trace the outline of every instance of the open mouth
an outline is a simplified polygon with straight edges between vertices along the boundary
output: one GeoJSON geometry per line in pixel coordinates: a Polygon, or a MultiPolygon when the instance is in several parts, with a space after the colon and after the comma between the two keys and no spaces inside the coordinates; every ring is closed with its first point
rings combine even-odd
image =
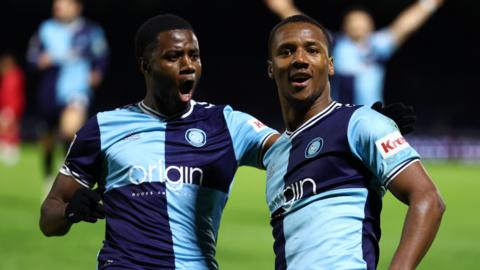
{"type": "Polygon", "coordinates": [[[189,80],[182,81],[180,85],[179,91],[179,95],[180,99],[184,102],[188,102],[191,98],[193,93],[193,90],[195,82],[193,79],[187,79],[189,80]]]}
{"type": "Polygon", "coordinates": [[[301,72],[303,73],[298,73],[292,74],[289,78],[289,82],[294,86],[299,88],[303,88],[307,86],[311,78],[311,75],[307,73],[305,73],[301,72]]]}

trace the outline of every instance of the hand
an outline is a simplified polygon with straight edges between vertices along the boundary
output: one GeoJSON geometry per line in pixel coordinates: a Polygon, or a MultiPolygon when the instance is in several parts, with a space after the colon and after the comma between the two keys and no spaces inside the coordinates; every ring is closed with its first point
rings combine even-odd
{"type": "Polygon", "coordinates": [[[52,60],[50,56],[46,53],[42,53],[39,57],[38,60],[37,65],[40,70],[43,70],[51,66],[52,64],[52,60]]]}
{"type": "Polygon", "coordinates": [[[302,14],[301,13],[296,7],[293,0],[265,0],[265,3],[269,9],[277,15],[282,19],[298,14],[302,14]]]}
{"type": "Polygon", "coordinates": [[[412,106],[407,106],[402,103],[395,103],[388,105],[384,105],[379,101],[378,101],[372,105],[371,108],[380,113],[392,119],[396,123],[399,128],[401,133],[405,135],[412,132],[415,128],[416,115],[412,106]]]}
{"type": "Polygon", "coordinates": [[[99,86],[103,78],[101,72],[97,70],[92,70],[90,74],[90,86],[93,88],[95,88],[99,86]]]}
{"type": "Polygon", "coordinates": [[[94,223],[99,219],[105,219],[105,211],[104,206],[100,202],[102,198],[98,191],[96,191],[86,188],[81,188],[76,191],[72,199],[65,209],[65,218],[72,223],[77,223],[83,221],[94,223]]]}

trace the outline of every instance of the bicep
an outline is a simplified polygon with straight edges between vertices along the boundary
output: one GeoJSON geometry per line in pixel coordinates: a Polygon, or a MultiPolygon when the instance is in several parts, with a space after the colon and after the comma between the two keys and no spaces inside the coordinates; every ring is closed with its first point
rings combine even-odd
{"type": "Polygon", "coordinates": [[[432,192],[438,193],[437,189],[431,178],[428,174],[420,161],[418,161],[411,164],[395,177],[391,182],[388,187],[388,188],[395,197],[404,203],[408,206],[413,196],[423,195],[432,192]]]}
{"type": "Polygon", "coordinates": [[[265,154],[270,148],[277,140],[280,136],[280,134],[276,133],[271,135],[270,135],[266,141],[265,142],[261,151],[260,160],[263,160],[263,158],[265,154]]]}
{"type": "Polygon", "coordinates": [[[69,203],[73,196],[77,190],[84,187],[71,176],[69,176],[59,173],[56,178],[50,192],[47,197],[47,199],[51,199],[65,203],[69,203]]]}

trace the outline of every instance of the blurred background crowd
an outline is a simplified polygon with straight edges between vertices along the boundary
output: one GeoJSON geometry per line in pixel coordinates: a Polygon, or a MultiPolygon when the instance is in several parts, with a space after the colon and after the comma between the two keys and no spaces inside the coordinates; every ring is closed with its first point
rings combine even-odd
{"type": "MultiPolygon", "coordinates": [[[[159,13],[174,13],[186,18],[193,24],[200,42],[204,71],[202,80],[194,98],[199,101],[206,100],[218,104],[226,103],[256,116],[272,127],[283,130],[275,89],[266,74],[267,40],[269,31],[282,15],[269,1],[246,1],[140,0],[133,1],[89,0],[80,1],[81,8],[77,11],[68,9],[62,2],[77,2],[72,0],[4,0],[0,6],[0,66],[1,82],[0,105],[2,161],[14,164],[21,156],[14,146],[21,142],[41,142],[45,161],[45,172],[49,175],[48,154],[56,143],[67,144],[88,115],[138,101],[144,94],[143,79],[134,58],[133,37],[140,23],[146,18],[159,13]],[[75,57],[67,58],[69,48],[64,48],[70,39],[76,40],[75,57]],[[53,95],[44,89],[56,84],[60,90],[53,95]],[[87,40],[69,37],[86,32],[87,40]],[[69,91],[76,91],[84,94],[71,97],[65,95],[69,91]],[[80,16],[86,18],[83,27],[78,23],[80,16]],[[82,89],[68,89],[72,84],[82,89]]],[[[359,1],[345,0],[325,0],[321,1],[279,1],[293,3],[298,12],[303,12],[317,19],[329,29],[339,45],[341,40],[336,33],[345,30],[346,19],[353,20],[355,26],[379,29],[394,28],[402,14],[420,1],[425,9],[431,8],[433,12],[411,27],[412,31],[389,51],[382,51],[389,56],[374,60],[366,51],[367,58],[385,70],[382,86],[383,100],[388,103],[400,101],[414,106],[417,113],[417,130],[409,139],[426,159],[480,160],[480,121],[475,112],[477,101],[474,97],[478,89],[476,64],[480,59],[480,53],[474,36],[478,33],[476,20],[479,4],[473,0],[435,1],[392,0],[388,1],[370,0],[359,1]],[[359,8],[370,17],[363,19],[344,17],[352,7],[359,8]],[[431,3],[442,2],[432,9],[431,3]]],[[[342,58],[337,56],[337,71],[342,71],[342,58]]],[[[362,103],[361,93],[351,102],[362,103]]],[[[341,102],[345,102],[341,92],[336,94],[341,102]]]]}

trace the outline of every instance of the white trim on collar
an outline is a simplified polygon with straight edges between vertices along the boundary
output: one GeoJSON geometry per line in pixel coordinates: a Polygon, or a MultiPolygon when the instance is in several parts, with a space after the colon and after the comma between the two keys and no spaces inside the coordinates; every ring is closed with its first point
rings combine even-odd
{"type": "MultiPolygon", "coordinates": [[[[168,117],[165,115],[161,113],[146,105],[143,101],[143,100],[138,103],[139,108],[145,113],[151,115],[161,118],[163,120],[167,120],[172,119],[178,117],[178,115],[176,115],[168,117]]],[[[194,105],[197,103],[193,100],[190,100],[190,105],[188,111],[187,111],[180,116],[181,119],[183,119],[189,116],[193,111],[194,105]]]]}
{"type": "Polygon", "coordinates": [[[292,139],[301,132],[314,124],[319,120],[323,118],[327,115],[331,113],[334,109],[339,107],[343,104],[341,104],[335,101],[331,101],[333,102],[323,110],[312,117],[305,122],[301,125],[297,129],[293,131],[289,131],[287,130],[285,131],[285,135],[291,139],[292,139]]]}

